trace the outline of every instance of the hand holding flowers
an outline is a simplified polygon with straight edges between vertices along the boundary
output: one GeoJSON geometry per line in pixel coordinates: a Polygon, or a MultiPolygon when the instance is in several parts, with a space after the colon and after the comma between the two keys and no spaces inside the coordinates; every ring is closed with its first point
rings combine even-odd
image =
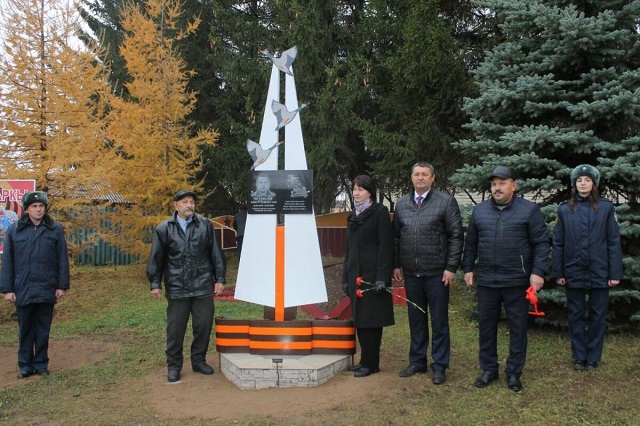
{"type": "Polygon", "coordinates": [[[396,297],[403,299],[422,312],[426,314],[426,312],[419,306],[410,300],[404,297],[399,295],[392,292],[391,288],[386,286],[382,281],[377,282],[373,284],[366,281],[361,277],[356,277],[356,297],[362,298],[365,292],[369,291],[374,290],[379,293],[386,291],[396,297]],[[361,289],[363,284],[370,286],[369,288],[361,289]]]}

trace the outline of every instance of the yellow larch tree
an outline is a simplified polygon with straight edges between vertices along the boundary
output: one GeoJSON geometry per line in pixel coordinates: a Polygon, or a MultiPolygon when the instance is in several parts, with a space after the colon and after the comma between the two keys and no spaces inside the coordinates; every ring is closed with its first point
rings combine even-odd
{"type": "Polygon", "coordinates": [[[98,60],[99,54],[83,48],[75,37],[81,21],[75,9],[66,0],[3,0],[0,18],[2,36],[0,62],[0,174],[3,178],[24,179],[35,179],[37,189],[47,191],[56,218],[69,228],[95,227],[96,217],[83,208],[94,202],[96,189],[104,183],[105,169],[110,165],[113,154],[107,143],[105,117],[110,96],[106,67],[98,60]]]}
{"type": "Polygon", "coordinates": [[[201,168],[201,148],[207,144],[214,144],[218,135],[213,131],[194,132],[193,125],[186,119],[195,106],[196,94],[187,89],[188,78],[193,74],[188,70],[177,45],[178,41],[194,32],[200,21],[196,18],[183,25],[181,2],[173,0],[147,0],[143,7],[129,3],[123,9],[122,24],[125,31],[121,52],[131,79],[126,84],[129,94],[127,98],[120,98],[113,102],[109,119],[108,130],[114,150],[119,156],[111,177],[112,189],[135,204],[116,207],[118,214],[112,218],[117,222],[119,244],[132,252],[146,254],[151,229],[171,213],[172,197],[176,191],[187,188],[197,190],[201,184],[193,179],[201,168]]]}

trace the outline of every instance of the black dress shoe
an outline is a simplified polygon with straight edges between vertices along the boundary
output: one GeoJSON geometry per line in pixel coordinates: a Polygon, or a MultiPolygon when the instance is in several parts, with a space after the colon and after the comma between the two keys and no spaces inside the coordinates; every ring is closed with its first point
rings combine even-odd
{"type": "Polygon", "coordinates": [[[409,366],[400,372],[399,375],[401,377],[410,377],[418,373],[425,373],[427,368],[421,369],[413,365],[409,365],[409,366]]]}
{"type": "Polygon", "coordinates": [[[595,370],[599,367],[599,363],[597,362],[589,362],[587,363],[585,368],[587,371],[591,371],[595,370]]]}
{"type": "Polygon", "coordinates": [[[193,371],[196,372],[206,375],[210,375],[214,374],[214,369],[209,365],[204,362],[201,363],[197,364],[196,364],[192,366],[193,371]]]}
{"type": "Polygon", "coordinates": [[[358,378],[365,377],[366,377],[372,374],[377,373],[381,370],[380,369],[376,367],[377,368],[371,368],[361,367],[361,368],[354,372],[354,377],[358,378]]]}
{"type": "Polygon", "coordinates": [[[509,389],[515,392],[521,392],[523,388],[523,386],[518,376],[516,375],[508,375],[507,377],[507,381],[508,387],[509,389]]]}
{"type": "Polygon", "coordinates": [[[586,366],[586,361],[574,361],[573,366],[574,369],[580,371],[581,371],[585,370],[586,366]]]}
{"type": "Polygon", "coordinates": [[[484,371],[482,375],[476,380],[474,384],[476,387],[483,388],[487,386],[498,379],[498,372],[496,372],[484,371]]]}
{"type": "Polygon", "coordinates": [[[35,370],[25,369],[24,370],[20,370],[18,376],[17,374],[17,379],[24,379],[29,377],[35,374],[35,370]]]}
{"type": "Polygon", "coordinates": [[[167,379],[168,377],[168,382],[176,382],[180,380],[180,371],[178,370],[170,370],[169,369],[167,379]]]}
{"type": "Polygon", "coordinates": [[[348,371],[353,372],[354,372],[362,368],[362,365],[359,363],[348,367],[348,371]]]}
{"type": "Polygon", "coordinates": [[[439,370],[434,370],[433,373],[432,382],[437,385],[442,384],[446,382],[446,373],[444,369],[437,369],[439,370]]]}
{"type": "Polygon", "coordinates": [[[49,376],[50,374],[49,370],[45,368],[46,369],[41,369],[37,371],[37,374],[40,376],[49,376]]]}

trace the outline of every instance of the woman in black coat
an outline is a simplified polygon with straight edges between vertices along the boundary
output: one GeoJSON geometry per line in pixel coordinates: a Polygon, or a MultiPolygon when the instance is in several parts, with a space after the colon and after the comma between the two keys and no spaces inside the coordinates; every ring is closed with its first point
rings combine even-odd
{"type": "Polygon", "coordinates": [[[394,324],[393,306],[391,293],[387,289],[391,284],[393,249],[393,231],[388,209],[383,205],[376,202],[376,188],[372,179],[365,175],[359,175],[353,181],[354,209],[348,219],[343,279],[343,290],[350,299],[352,313],[361,350],[361,362],[351,367],[355,377],[364,377],[379,372],[379,357],[382,334],[382,328],[394,324]],[[358,277],[369,284],[362,283],[359,287],[356,282],[358,277]],[[362,290],[359,297],[357,289],[362,290]]]}
{"type": "Polygon", "coordinates": [[[600,199],[598,191],[600,175],[595,167],[585,164],[577,167],[571,172],[572,194],[571,199],[559,207],[557,223],[553,233],[553,274],[558,284],[566,287],[567,308],[572,352],[575,370],[593,370],[597,368],[601,359],[606,322],[609,288],[618,285],[623,275],[623,269],[619,227],[615,217],[613,204],[606,200],[600,199]],[[588,311],[588,324],[584,318],[588,311]]]}

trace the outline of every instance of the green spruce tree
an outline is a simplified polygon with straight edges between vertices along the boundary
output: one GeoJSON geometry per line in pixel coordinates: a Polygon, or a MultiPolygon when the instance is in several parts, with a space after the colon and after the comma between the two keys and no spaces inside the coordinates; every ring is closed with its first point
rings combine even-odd
{"type": "Polygon", "coordinates": [[[206,177],[205,186],[212,188],[225,188],[238,202],[247,197],[247,175],[251,162],[245,147],[246,138],[257,139],[260,133],[270,75],[271,62],[258,53],[264,49],[276,54],[297,44],[299,53],[294,65],[296,85],[299,102],[310,104],[301,115],[308,167],[314,170],[314,205],[317,213],[328,211],[333,206],[337,194],[355,167],[351,144],[356,138],[349,120],[353,97],[337,96],[333,88],[341,85],[343,76],[335,72],[345,61],[345,56],[352,52],[354,40],[351,36],[350,13],[359,8],[356,2],[347,2],[349,7],[339,7],[339,2],[313,1],[298,1],[282,2],[273,0],[249,3],[228,0],[213,3],[213,19],[210,23],[211,41],[210,59],[217,70],[219,92],[216,104],[209,109],[215,127],[221,129],[218,148],[204,153],[207,159],[203,173],[206,177]]]}
{"type": "Polygon", "coordinates": [[[450,144],[466,134],[461,128],[466,119],[461,109],[462,99],[475,93],[467,70],[475,64],[476,47],[487,42],[482,36],[482,28],[487,24],[478,10],[468,2],[460,1],[443,2],[435,0],[394,1],[379,10],[372,7],[367,19],[362,36],[372,47],[369,52],[370,70],[368,91],[375,95],[365,115],[357,116],[370,157],[369,168],[389,195],[397,195],[407,190],[410,185],[408,177],[410,168],[416,161],[429,161],[436,167],[438,187],[448,188],[448,177],[463,164],[461,156],[453,153],[450,144]],[[476,29],[478,36],[473,39],[467,37],[469,29],[476,29]],[[468,19],[476,11],[477,20],[468,19]]]}
{"type": "MultiPolygon", "coordinates": [[[[619,213],[623,244],[626,280],[620,288],[611,292],[611,317],[625,323],[630,319],[640,324],[640,255],[637,196],[640,191],[640,166],[638,153],[640,138],[640,37],[638,30],[640,1],[631,0],[575,2],[556,0],[534,1],[514,1],[492,0],[478,3],[494,12],[499,22],[500,41],[474,73],[481,95],[465,101],[465,111],[471,116],[467,127],[475,137],[456,143],[461,153],[475,158],[475,162],[459,169],[453,180],[458,185],[480,193],[488,189],[487,176],[495,164],[504,164],[512,168],[518,178],[520,193],[533,198],[544,206],[552,227],[557,204],[569,198],[570,191],[569,173],[577,164],[587,163],[598,167],[602,174],[600,189],[603,195],[620,204],[619,213]]],[[[563,304],[563,292],[552,289],[541,294],[541,301],[563,304]]],[[[555,318],[557,323],[565,322],[562,314],[555,318]]],[[[546,289],[552,288],[554,283],[548,282],[546,289]]]]}

